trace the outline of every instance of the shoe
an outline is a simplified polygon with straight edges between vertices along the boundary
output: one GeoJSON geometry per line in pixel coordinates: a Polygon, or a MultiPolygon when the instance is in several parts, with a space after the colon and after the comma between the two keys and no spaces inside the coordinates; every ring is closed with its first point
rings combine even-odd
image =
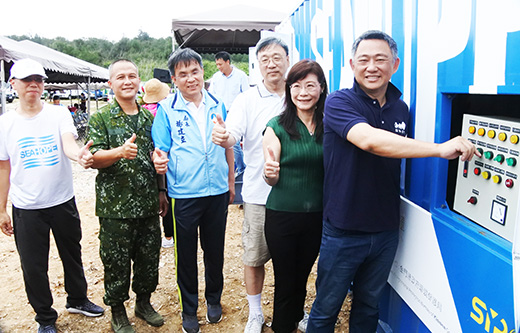
{"type": "Polygon", "coordinates": [[[173,237],[169,239],[168,239],[165,237],[163,237],[162,240],[162,247],[165,248],[170,248],[174,246],[174,241],[173,237]]]}
{"type": "Polygon", "coordinates": [[[69,304],[69,303],[66,304],[66,308],[69,313],[73,313],[82,314],[89,317],[95,317],[103,315],[104,311],[104,309],[87,299],[85,302],[79,305],[74,306],[69,304]]]}
{"type": "Polygon", "coordinates": [[[54,324],[49,324],[51,325],[39,325],[37,333],[55,333],[57,332],[56,328],[54,324]]]}
{"type": "Polygon", "coordinates": [[[221,321],[222,317],[222,308],[221,304],[212,305],[207,303],[207,313],[206,318],[209,323],[217,323],[221,321]]]}
{"type": "Polygon", "coordinates": [[[118,305],[116,306],[112,306],[111,309],[112,313],[111,326],[114,332],[119,333],[135,333],[135,331],[128,319],[124,305],[118,305]]]}
{"type": "Polygon", "coordinates": [[[298,330],[305,333],[306,332],[309,316],[309,314],[308,313],[304,311],[304,316],[300,322],[298,324],[298,330]]]}
{"type": "Polygon", "coordinates": [[[185,333],[201,333],[197,317],[189,315],[182,313],[182,331],[185,333]]]}
{"type": "Polygon", "coordinates": [[[249,316],[249,318],[245,328],[244,333],[261,333],[262,331],[262,327],[264,323],[264,319],[263,314],[256,314],[258,315],[249,316]]]}
{"type": "Polygon", "coordinates": [[[135,312],[135,316],[144,320],[150,325],[155,327],[159,327],[164,324],[164,320],[162,316],[157,312],[153,308],[150,303],[149,296],[147,300],[140,300],[136,301],[135,312]]]}

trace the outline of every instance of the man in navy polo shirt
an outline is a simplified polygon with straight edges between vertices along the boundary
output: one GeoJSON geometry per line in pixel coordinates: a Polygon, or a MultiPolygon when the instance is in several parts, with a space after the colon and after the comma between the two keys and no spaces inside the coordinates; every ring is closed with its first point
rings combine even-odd
{"type": "Polygon", "coordinates": [[[438,157],[452,159],[459,157],[463,160],[470,160],[474,154],[478,154],[472,144],[460,136],[441,144],[422,142],[407,138],[409,114],[407,105],[400,99],[401,92],[389,81],[398,68],[397,45],[391,37],[380,31],[367,31],[354,42],[350,62],[355,78],[353,88],[336,91],[328,97],[325,107],[323,148],[325,170],[324,191],[323,234],[318,265],[317,296],[310,315],[307,332],[333,332],[337,317],[352,281],[354,297],[349,322],[349,333],[376,332],[379,314],[378,306],[382,291],[388,278],[398,244],[400,192],[400,158],[438,157]]]}

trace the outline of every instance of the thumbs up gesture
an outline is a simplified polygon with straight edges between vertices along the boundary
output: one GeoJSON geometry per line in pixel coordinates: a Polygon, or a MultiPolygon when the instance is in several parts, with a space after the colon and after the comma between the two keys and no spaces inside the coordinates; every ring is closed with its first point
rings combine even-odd
{"type": "Polygon", "coordinates": [[[270,146],[267,146],[266,149],[267,154],[265,154],[264,173],[265,178],[269,179],[274,178],[278,178],[280,169],[280,163],[276,161],[276,158],[274,152],[270,146]]]}
{"type": "Polygon", "coordinates": [[[127,140],[125,142],[121,147],[122,149],[122,158],[128,159],[131,160],[135,159],[137,155],[137,145],[134,143],[136,139],[136,135],[134,132],[131,137],[127,140]]]}
{"type": "Polygon", "coordinates": [[[167,165],[169,160],[167,157],[167,153],[164,152],[158,148],[155,148],[152,158],[156,172],[159,174],[166,174],[167,170],[167,165]]]}
{"type": "Polygon", "coordinates": [[[80,165],[86,169],[87,169],[93,165],[94,159],[89,149],[92,145],[93,144],[93,140],[89,140],[86,145],[79,149],[78,153],[77,160],[80,165]]]}
{"type": "Polygon", "coordinates": [[[233,145],[229,145],[224,146],[224,145],[228,140],[230,136],[228,130],[227,132],[225,123],[222,118],[218,113],[216,116],[216,121],[214,121],[214,124],[212,132],[212,142],[218,145],[223,147],[228,148],[233,145]]]}

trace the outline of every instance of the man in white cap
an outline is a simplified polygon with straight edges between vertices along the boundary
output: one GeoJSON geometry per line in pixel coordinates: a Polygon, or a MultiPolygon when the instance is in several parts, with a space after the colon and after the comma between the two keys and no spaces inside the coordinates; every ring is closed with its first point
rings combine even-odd
{"type": "Polygon", "coordinates": [[[20,104],[15,111],[5,113],[0,118],[0,228],[4,234],[10,236],[14,234],[23,272],[24,281],[29,302],[36,313],[35,320],[39,323],[38,332],[52,333],[56,331],[55,323],[58,314],[52,307],[53,301],[48,279],[49,231],[52,231],[63,264],[67,297],[66,309],[72,313],[79,313],[89,316],[101,316],[104,310],[87,299],[87,284],[85,279],[81,256],[81,229],[79,215],[75,204],[71,164],[69,159],[76,161],[85,168],[91,167],[94,159],[88,149],[92,142],[81,148],[76,143],[77,132],[69,112],[65,107],[42,103],[40,99],[47,76],[42,66],[36,60],[24,59],[16,62],[11,69],[10,83],[18,93],[20,104]],[[9,188],[12,205],[12,224],[6,210],[9,188]]]}

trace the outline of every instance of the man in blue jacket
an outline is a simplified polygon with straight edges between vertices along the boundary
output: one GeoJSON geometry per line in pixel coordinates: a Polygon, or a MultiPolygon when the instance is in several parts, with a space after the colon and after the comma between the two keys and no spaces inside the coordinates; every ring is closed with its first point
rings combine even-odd
{"type": "Polygon", "coordinates": [[[175,199],[173,210],[175,219],[175,242],[177,277],[183,321],[182,328],[184,333],[193,333],[200,332],[197,316],[198,298],[197,255],[198,229],[204,255],[207,314],[206,319],[211,323],[218,323],[222,317],[222,308],[220,302],[223,286],[224,243],[228,204],[234,200],[234,167],[233,150],[214,145],[211,141],[211,135],[217,114],[226,119],[226,110],[223,103],[204,89],[204,73],[200,55],[190,49],[183,49],[171,55],[168,64],[173,81],[177,87],[177,92],[159,103],[152,130],[152,137],[155,145],[154,160],[156,171],[160,174],[167,174],[167,190],[170,197],[175,199]]]}

